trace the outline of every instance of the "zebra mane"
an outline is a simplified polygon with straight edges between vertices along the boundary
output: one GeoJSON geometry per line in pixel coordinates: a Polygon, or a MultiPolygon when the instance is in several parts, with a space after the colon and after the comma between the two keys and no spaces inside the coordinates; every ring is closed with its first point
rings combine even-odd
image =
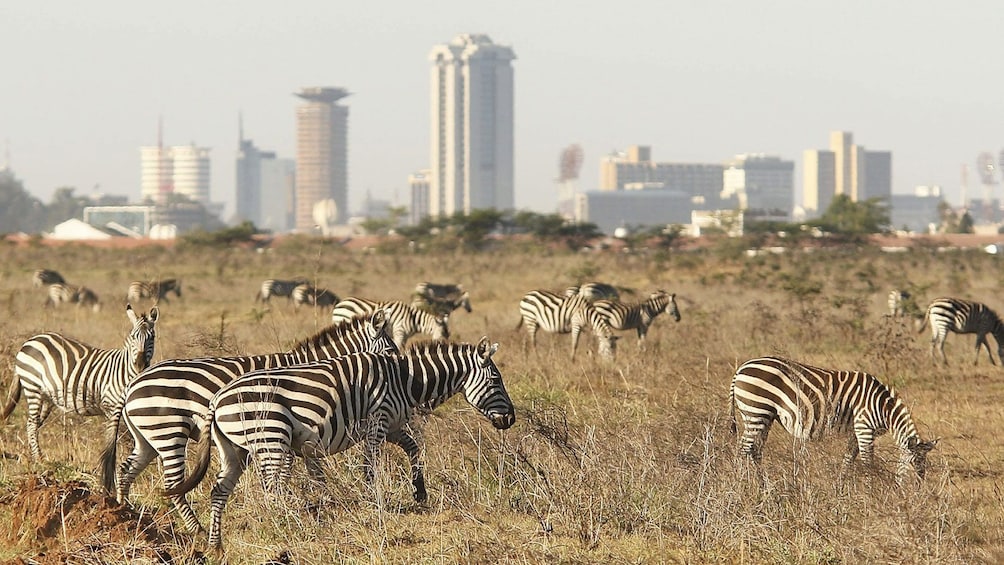
{"type": "Polygon", "coordinates": [[[416,343],[408,347],[406,355],[412,354],[422,356],[434,355],[451,350],[475,350],[475,344],[452,342],[438,340],[433,341],[425,341],[416,343]]]}
{"type": "Polygon", "coordinates": [[[289,351],[296,351],[327,342],[330,337],[336,335],[347,335],[355,332],[361,329],[364,323],[371,319],[372,314],[356,314],[351,318],[342,323],[329,325],[311,336],[300,340],[291,347],[289,351]]]}

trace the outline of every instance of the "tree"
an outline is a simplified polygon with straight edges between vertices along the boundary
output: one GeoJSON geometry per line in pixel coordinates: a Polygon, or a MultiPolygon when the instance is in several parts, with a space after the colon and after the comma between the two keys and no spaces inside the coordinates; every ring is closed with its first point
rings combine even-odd
{"type": "Polygon", "coordinates": [[[62,187],[57,189],[53,196],[52,200],[46,209],[46,228],[50,229],[56,225],[71,218],[81,218],[83,210],[88,204],[88,198],[74,195],[75,188],[71,187],[62,187]]]}
{"type": "Polygon", "coordinates": [[[890,224],[890,218],[886,204],[880,198],[871,198],[861,202],[855,202],[847,195],[841,194],[835,196],[827,209],[819,219],[811,223],[826,231],[841,235],[861,235],[888,232],[890,224]]]}
{"type": "Polygon", "coordinates": [[[0,174],[0,233],[24,232],[29,233],[37,233],[43,229],[45,210],[45,206],[38,200],[27,193],[20,181],[10,174],[0,174]]]}

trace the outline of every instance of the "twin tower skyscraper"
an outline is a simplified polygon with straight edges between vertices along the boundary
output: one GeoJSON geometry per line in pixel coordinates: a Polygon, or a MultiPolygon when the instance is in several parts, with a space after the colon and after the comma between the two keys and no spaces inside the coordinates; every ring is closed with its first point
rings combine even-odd
{"type": "MultiPolygon", "coordinates": [[[[432,217],[447,216],[482,208],[509,209],[514,208],[513,61],[515,56],[511,48],[494,44],[486,34],[461,34],[449,43],[435,46],[431,52],[431,122],[427,201],[419,204],[432,217]]],[[[296,110],[295,210],[290,210],[296,231],[313,231],[322,217],[333,224],[344,224],[349,217],[348,132],[348,108],[340,103],[349,93],[346,89],[331,87],[302,88],[296,95],[302,100],[296,110]]],[[[257,185],[258,196],[254,198],[254,180],[241,161],[244,150],[238,158],[237,216],[255,216],[254,206],[242,206],[242,202],[265,202],[264,191],[281,189],[257,185]],[[242,177],[248,186],[242,191],[242,177]]]]}

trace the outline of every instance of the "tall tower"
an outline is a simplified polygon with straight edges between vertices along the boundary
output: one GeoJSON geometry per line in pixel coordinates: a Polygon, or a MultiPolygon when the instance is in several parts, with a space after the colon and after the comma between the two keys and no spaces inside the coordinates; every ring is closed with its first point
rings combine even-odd
{"type": "Polygon", "coordinates": [[[163,120],[159,116],[158,120],[157,141],[157,146],[144,146],[140,148],[141,154],[141,200],[145,201],[149,200],[157,204],[166,204],[169,194],[173,192],[172,176],[173,172],[173,166],[169,148],[165,147],[163,143],[163,120]]]}
{"type": "Polygon", "coordinates": [[[186,146],[176,146],[169,148],[172,162],[172,172],[173,192],[187,196],[191,201],[206,205],[210,203],[210,165],[209,148],[197,147],[194,143],[186,146]]]}
{"type": "Polygon", "coordinates": [[[514,208],[513,151],[513,74],[512,61],[516,58],[511,48],[494,44],[486,34],[461,34],[449,43],[435,46],[431,52],[431,168],[429,214],[434,217],[451,215],[457,212],[468,214],[471,210],[490,208],[503,210],[514,208]]]}
{"type": "Polygon", "coordinates": [[[348,216],[347,151],[348,108],[336,102],[350,94],[346,89],[334,87],[310,87],[295,94],[304,101],[297,107],[296,200],[296,230],[311,230],[316,225],[313,214],[315,205],[326,199],[334,199],[337,213],[336,223],[343,224],[348,216]]]}

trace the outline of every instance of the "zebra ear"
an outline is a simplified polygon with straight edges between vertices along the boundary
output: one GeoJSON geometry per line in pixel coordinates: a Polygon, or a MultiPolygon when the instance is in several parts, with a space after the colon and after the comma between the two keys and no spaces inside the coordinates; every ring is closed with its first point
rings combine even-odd
{"type": "Polygon", "coordinates": [[[126,314],[129,319],[131,323],[135,324],[137,320],[137,316],[134,310],[132,309],[131,304],[127,303],[126,310],[126,314]]]}
{"type": "Polygon", "coordinates": [[[155,323],[159,318],[159,309],[157,306],[153,306],[150,311],[148,317],[149,321],[155,323]]]}
{"type": "Polygon", "coordinates": [[[386,322],[387,318],[387,313],[385,309],[377,309],[373,314],[370,322],[377,334],[381,332],[386,322]]]}

